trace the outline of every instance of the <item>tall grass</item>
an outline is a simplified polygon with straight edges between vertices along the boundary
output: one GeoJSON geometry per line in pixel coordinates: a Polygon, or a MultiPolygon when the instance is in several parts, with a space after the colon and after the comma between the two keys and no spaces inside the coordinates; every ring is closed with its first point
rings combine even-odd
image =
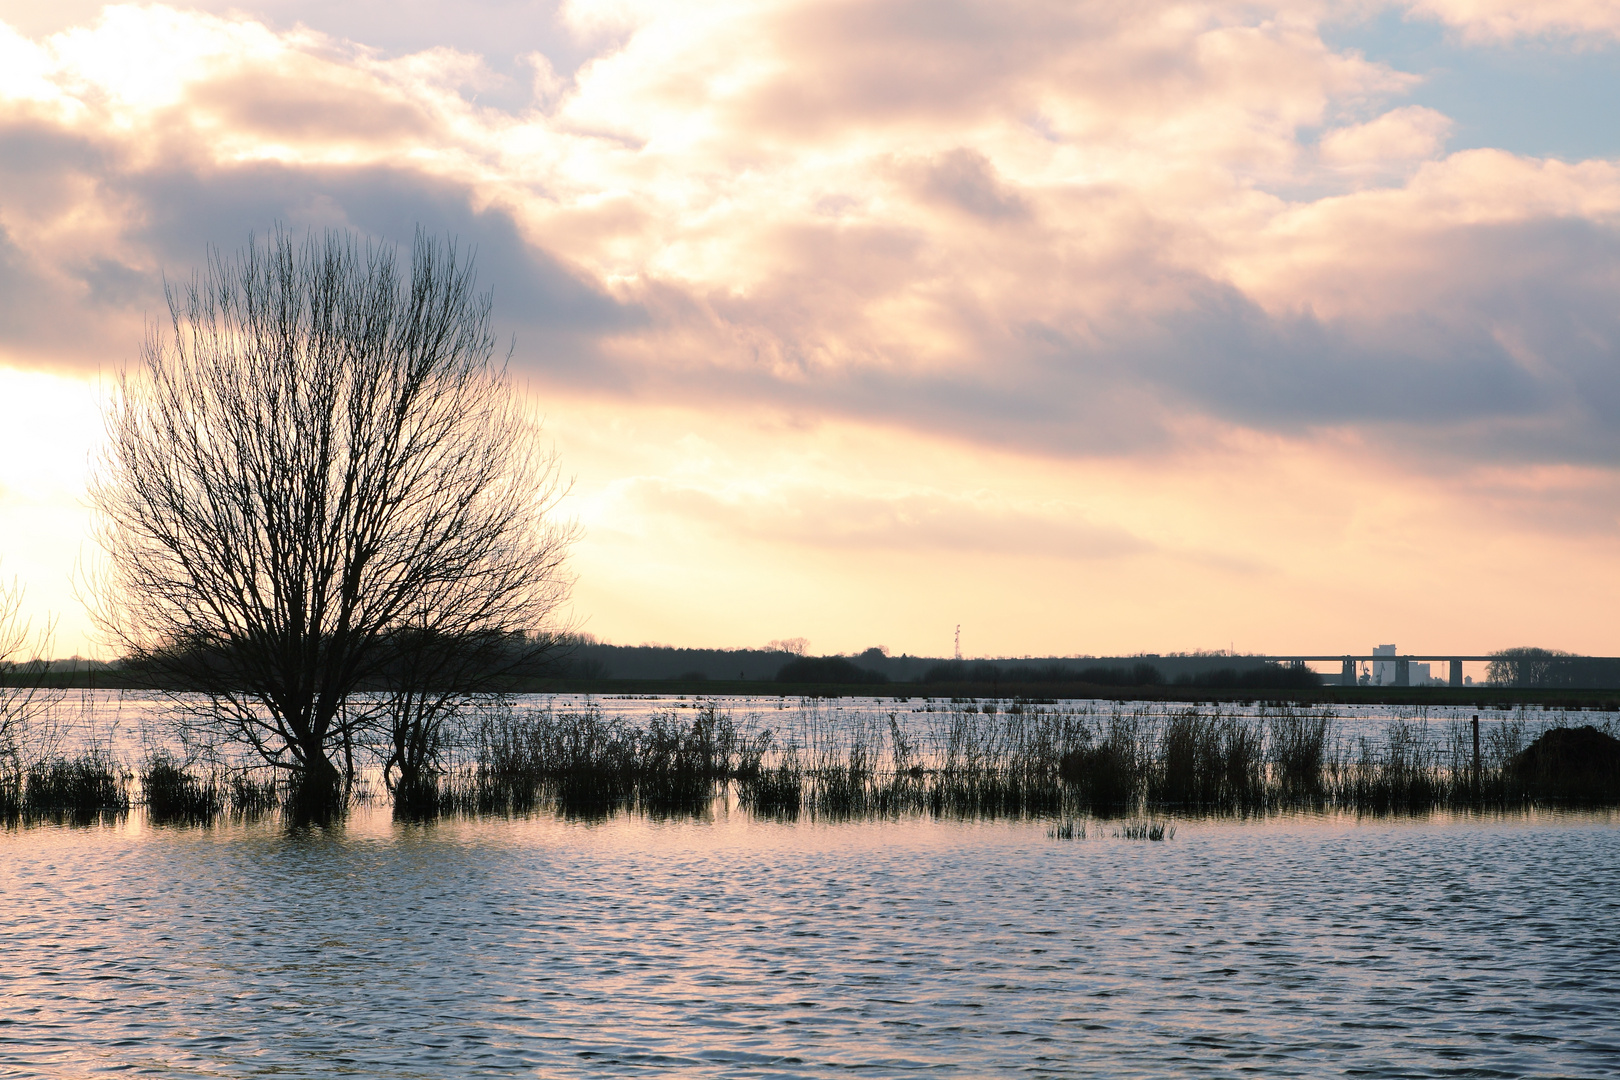
{"type": "Polygon", "coordinates": [[[128,778],[109,755],[94,751],[74,757],[56,757],[28,765],[22,774],[20,808],[24,815],[63,815],[73,818],[126,813],[131,805],[127,789],[128,778]]]}
{"type": "Polygon", "coordinates": [[[1241,722],[1237,718],[1220,714],[1206,715],[1190,708],[1170,716],[1158,733],[1147,775],[1148,801],[1155,804],[1203,809],[1252,807],[1263,801],[1265,792],[1264,745],[1260,726],[1241,722]]]}
{"type": "Polygon", "coordinates": [[[1139,819],[1124,822],[1114,834],[1116,838],[1131,840],[1142,840],[1158,842],[1174,838],[1176,830],[1173,824],[1163,821],[1139,819]]]}
{"type": "Polygon", "coordinates": [[[11,824],[21,816],[23,807],[23,779],[21,770],[10,766],[0,769],[0,824],[11,824]]]}
{"type": "Polygon", "coordinates": [[[159,753],[147,758],[140,775],[143,796],[148,814],[153,821],[196,822],[210,821],[222,810],[225,800],[215,775],[199,776],[188,771],[183,763],[166,754],[159,753]]]}
{"type": "MultiPolygon", "coordinates": [[[[1261,705],[1259,709],[1197,704],[1169,709],[1142,703],[951,700],[849,709],[808,698],[759,715],[734,716],[715,701],[675,706],[642,716],[616,716],[600,707],[523,709],[510,701],[478,713],[449,737],[441,773],[393,790],[396,813],[409,818],[459,813],[525,813],[542,809],[584,819],[628,811],[657,816],[703,815],[736,805],[758,818],[827,820],[924,815],[939,817],[1144,820],[1167,814],[1259,814],[1302,808],[1417,814],[1437,808],[1503,807],[1567,801],[1620,805],[1620,765],[1587,764],[1590,752],[1536,742],[1552,717],[1521,712],[1482,726],[1477,772],[1471,728],[1465,720],[1430,720],[1421,713],[1389,721],[1379,730],[1351,727],[1327,708],[1261,705]]],[[[227,766],[203,753],[206,769],[148,748],[138,789],[153,821],[205,821],[227,810],[250,814],[283,807],[297,795],[291,785],[227,766]]],[[[129,807],[130,780],[106,752],[71,758],[59,755],[0,769],[0,820],[41,813],[117,813],[129,807]]]]}
{"type": "Polygon", "coordinates": [[[762,759],[772,740],[769,731],[745,737],[730,716],[710,705],[688,719],[671,712],[656,714],[644,728],[603,714],[598,708],[569,711],[508,709],[483,717],[474,736],[472,762],[441,779],[435,809],[521,813],[549,800],[569,816],[601,816],[629,806],[658,815],[702,812],[715,797],[717,785],[727,781],[756,782],[762,773],[762,759]]]}
{"type": "Polygon", "coordinates": [[[261,776],[247,769],[239,769],[230,772],[221,786],[223,803],[234,813],[250,817],[268,813],[279,808],[283,802],[283,793],[273,777],[261,776]]]}
{"type": "Polygon", "coordinates": [[[1522,801],[1524,784],[1515,785],[1512,763],[1529,742],[1522,719],[1492,725],[1482,746],[1479,786],[1474,785],[1471,733],[1457,721],[1438,729],[1421,717],[1393,720],[1382,733],[1344,740],[1330,711],[1265,706],[1251,716],[1203,706],[1157,715],[1145,706],[1116,705],[1106,712],[1052,703],[959,701],[928,703],[920,712],[839,710],[808,700],[778,714],[775,731],[740,724],[711,702],[685,717],[672,709],[638,724],[594,710],[506,712],[483,721],[468,763],[438,798],[441,808],[515,812],[549,804],[569,815],[595,816],[630,808],[653,814],[703,813],[727,790],[752,814],[788,819],[806,815],[821,819],[919,814],[959,817],[1139,816],[1149,811],[1260,813],[1299,807],[1337,808],[1378,813],[1418,812],[1437,807],[1522,801]]]}
{"type": "Polygon", "coordinates": [[[1270,752],[1270,772],[1268,778],[1283,798],[1299,801],[1314,802],[1321,796],[1325,779],[1324,772],[1329,760],[1332,717],[1326,715],[1300,712],[1290,708],[1282,708],[1269,718],[1270,752]]]}

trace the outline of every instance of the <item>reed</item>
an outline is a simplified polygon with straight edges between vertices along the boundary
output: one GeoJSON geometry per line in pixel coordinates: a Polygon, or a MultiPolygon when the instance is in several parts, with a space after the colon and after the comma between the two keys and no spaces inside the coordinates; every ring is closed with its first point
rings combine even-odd
{"type": "Polygon", "coordinates": [[[209,822],[223,809],[224,798],[215,776],[199,776],[187,771],[183,764],[163,753],[147,758],[140,775],[143,797],[149,816],[156,821],[189,822],[209,822]]]}
{"type": "Polygon", "coordinates": [[[11,824],[21,816],[23,808],[23,777],[20,769],[11,768],[0,769],[0,824],[11,824]]]}
{"type": "Polygon", "coordinates": [[[597,817],[628,809],[659,816],[705,814],[728,787],[751,814],[781,819],[892,816],[1072,818],[1078,815],[1143,820],[1155,813],[1266,813],[1296,808],[1337,808],[1370,813],[1421,813],[1437,807],[1513,802],[1535,797],[1523,759],[1531,735],[1522,717],[1492,725],[1485,737],[1476,787],[1471,735],[1465,723],[1438,727],[1422,716],[1392,720],[1381,733],[1340,741],[1332,712],[1277,706],[1246,715],[1200,705],[1161,715],[1147,706],[958,700],[926,702],[919,711],[835,710],[817,699],[773,712],[772,731],[753,718],[741,723],[711,703],[695,710],[668,710],[634,722],[606,715],[599,709],[490,711],[467,737],[464,753],[425,791],[409,797],[395,792],[396,808],[414,814],[527,812],[547,805],[568,816],[597,817]]]}
{"type": "Polygon", "coordinates": [[[1105,730],[1098,732],[1094,739],[1090,730],[1082,729],[1073,745],[1065,748],[1058,762],[1059,778],[1076,786],[1080,798],[1095,812],[1106,813],[1123,811],[1140,800],[1147,781],[1149,760],[1145,753],[1143,724],[1140,717],[1116,712],[1109,719],[1105,730]]]}
{"type": "Polygon", "coordinates": [[[1190,708],[1169,717],[1158,735],[1147,777],[1149,799],[1153,804],[1194,808],[1226,808],[1247,807],[1259,804],[1264,796],[1264,747],[1260,727],[1231,716],[1202,714],[1190,708]]]}
{"type": "MultiPolygon", "coordinates": [[[[604,716],[599,709],[565,711],[508,709],[483,718],[474,736],[470,766],[435,779],[437,790],[416,804],[436,811],[469,810],[500,813],[523,813],[550,802],[568,816],[598,817],[631,807],[656,815],[701,813],[715,797],[718,785],[730,780],[758,785],[765,772],[762,761],[773,740],[769,731],[746,737],[729,716],[710,704],[686,718],[673,711],[655,714],[643,728],[604,716]]],[[[765,801],[780,805],[784,777],[778,774],[765,801]]]]}
{"type": "Polygon", "coordinates": [[[790,749],[774,767],[760,769],[739,781],[738,790],[740,804],[756,816],[784,820],[796,820],[803,809],[805,782],[804,770],[798,759],[796,749],[790,749]]]}
{"type": "Polygon", "coordinates": [[[1366,736],[1356,739],[1354,757],[1335,769],[1333,798],[1338,805],[1373,813],[1420,813],[1458,800],[1462,778],[1457,769],[1447,768],[1440,748],[1428,736],[1425,722],[1399,719],[1390,722],[1381,740],[1366,736]]]}
{"type": "Polygon", "coordinates": [[[127,812],[130,804],[125,777],[110,756],[100,752],[93,751],[76,757],[57,757],[28,766],[23,775],[21,809],[24,814],[64,814],[76,817],[127,812]]]}
{"type": "Polygon", "coordinates": [[[273,811],[282,805],[283,797],[280,787],[272,777],[256,778],[254,774],[245,770],[239,770],[229,774],[223,786],[222,797],[231,812],[247,817],[253,817],[273,811]]]}
{"type": "Polygon", "coordinates": [[[1282,798],[1294,801],[1314,802],[1322,796],[1325,779],[1325,769],[1329,762],[1331,718],[1325,715],[1303,713],[1285,707],[1269,717],[1271,777],[1282,798]]]}
{"type": "Polygon", "coordinates": [[[1176,830],[1173,824],[1163,821],[1140,819],[1125,822],[1112,834],[1117,838],[1129,840],[1140,840],[1159,842],[1174,838],[1176,830]]]}

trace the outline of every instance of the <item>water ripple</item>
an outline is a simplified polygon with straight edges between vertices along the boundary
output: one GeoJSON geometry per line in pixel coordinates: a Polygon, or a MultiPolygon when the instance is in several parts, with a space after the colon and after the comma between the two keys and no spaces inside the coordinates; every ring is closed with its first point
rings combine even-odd
{"type": "Polygon", "coordinates": [[[8,1075],[310,1076],[647,1075],[734,1077],[1343,1075],[1365,1077],[1620,1075],[1620,921],[1620,831],[1610,821],[1569,816],[1399,822],[1300,817],[1257,823],[1183,822],[1174,842],[1050,841],[1038,824],[918,822],[776,825],[721,815],[711,822],[450,821],[409,827],[363,812],[338,829],[285,831],[270,823],[154,829],[136,815],[117,827],[19,829],[0,836],[0,1062],[8,1075]]]}

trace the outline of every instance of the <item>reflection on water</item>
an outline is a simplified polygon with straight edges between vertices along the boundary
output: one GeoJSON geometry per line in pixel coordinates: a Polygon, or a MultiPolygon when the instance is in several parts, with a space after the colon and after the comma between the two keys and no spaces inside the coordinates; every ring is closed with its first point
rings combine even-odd
{"type": "Polygon", "coordinates": [[[1174,841],[1131,842],[1094,827],[1086,840],[1049,840],[1046,823],[927,820],[784,824],[752,820],[733,804],[702,820],[449,819],[425,825],[395,824],[385,808],[361,809],[333,829],[286,830],[273,818],[205,827],[152,827],[140,812],[99,828],[33,827],[0,831],[0,1059],[17,1075],[77,1076],[116,1070],[183,1076],[689,1075],[693,1076],[1098,1075],[1612,1076],[1620,1073],[1615,1007],[1620,990],[1620,820],[1611,815],[1442,816],[1401,821],[1301,815],[1251,822],[1181,820],[1174,841]]]}

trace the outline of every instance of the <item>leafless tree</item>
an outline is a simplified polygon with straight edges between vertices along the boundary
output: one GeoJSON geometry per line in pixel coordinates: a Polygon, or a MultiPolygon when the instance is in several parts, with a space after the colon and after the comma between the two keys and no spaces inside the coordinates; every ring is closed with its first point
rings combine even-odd
{"type": "Polygon", "coordinates": [[[22,614],[25,590],[15,577],[8,583],[0,579],[0,784],[14,781],[31,742],[38,751],[41,733],[33,730],[41,719],[62,697],[62,692],[48,685],[49,666],[48,659],[54,625],[49,622],[35,634],[31,621],[22,614]]]}
{"type": "Polygon", "coordinates": [[[1487,668],[1487,677],[1491,684],[1508,686],[1549,686],[1569,683],[1575,657],[1567,652],[1535,647],[1517,647],[1494,652],[1487,668]]]}
{"type": "Polygon", "coordinates": [[[309,806],[332,805],[353,772],[353,750],[379,716],[378,701],[362,689],[470,692],[474,664],[457,661],[454,686],[438,685],[422,643],[436,641],[466,660],[469,642],[502,642],[502,666],[534,653],[569,589],[563,561],[575,533],[555,515],[564,486],[527,401],[494,355],[490,293],[477,293],[472,265],[453,245],[417,235],[406,280],[393,250],[338,233],[298,241],[279,231],[229,257],[211,252],[205,272],[166,290],[170,320],[148,335],[140,364],[118,376],[106,418],[107,444],[90,483],[105,558],[91,589],[93,615],[130,662],[172,690],[192,730],[226,736],[288,774],[309,806]]]}

